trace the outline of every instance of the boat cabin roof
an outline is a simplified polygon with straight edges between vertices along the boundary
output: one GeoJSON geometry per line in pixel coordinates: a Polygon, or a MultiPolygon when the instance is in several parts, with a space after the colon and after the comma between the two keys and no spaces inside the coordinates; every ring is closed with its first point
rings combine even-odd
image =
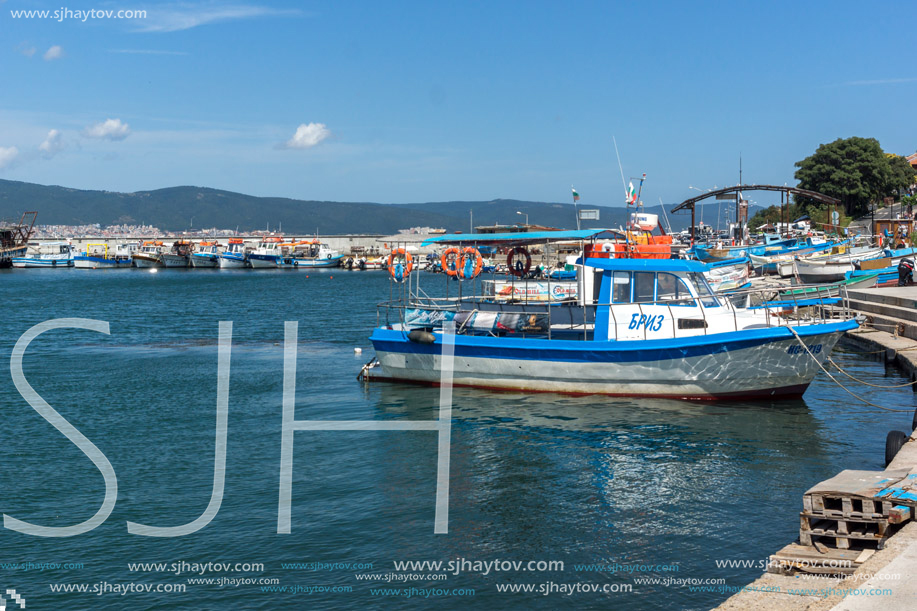
{"type": "Polygon", "coordinates": [[[702,272],[707,271],[707,266],[697,261],[681,259],[628,259],[606,258],[589,258],[584,261],[586,266],[598,269],[611,271],[684,272],[702,272]]]}

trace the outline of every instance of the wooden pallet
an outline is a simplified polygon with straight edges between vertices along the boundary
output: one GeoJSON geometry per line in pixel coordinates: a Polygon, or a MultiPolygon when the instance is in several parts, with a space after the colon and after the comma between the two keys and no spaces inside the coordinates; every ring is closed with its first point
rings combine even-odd
{"type": "Polygon", "coordinates": [[[804,511],[814,515],[820,515],[832,518],[850,518],[866,520],[888,516],[894,504],[888,501],[883,501],[850,493],[846,494],[836,493],[807,493],[803,498],[804,511]]]}
{"type": "Polygon", "coordinates": [[[835,549],[829,548],[819,543],[820,546],[792,544],[788,545],[770,557],[767,569],[769,573],[792,575],[796,573],[803,573],[828,576],[833,575],[850,575],[875,553],[875,549],[835,549]]]}
{"type": "Polygon", "coordinates": [[[804,512],[800,513],[800,542],[804,545],[811,545],[816,541],[831,539],[836,549],[850,549],[853,539],[876,549],[882,549],[885,543],[894,532],[895,526],[886,518],[881,517],[871,518],[828,518],[822,515],[816,515],[804,512]]]}

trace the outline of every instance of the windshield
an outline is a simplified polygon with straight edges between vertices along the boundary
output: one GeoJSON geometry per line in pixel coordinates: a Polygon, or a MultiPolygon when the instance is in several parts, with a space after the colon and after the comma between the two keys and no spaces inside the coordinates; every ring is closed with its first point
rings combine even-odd
{"type": "Polygon", "coordinates": [[[695,285],[701,302],[704,307],[718,307],[720,303],[707,282],[705,277],[701,273],[693,272],[690,275],[695,285]]]}

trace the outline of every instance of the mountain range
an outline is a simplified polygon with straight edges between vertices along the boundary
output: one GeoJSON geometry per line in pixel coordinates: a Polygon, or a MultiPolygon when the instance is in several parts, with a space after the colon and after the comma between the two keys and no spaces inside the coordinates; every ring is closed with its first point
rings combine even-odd
{"type": "MultiPolygon", "coordinates": [[[[568,229],[577,227],[572,203],[537,202],[508,199],[393,204],[300,200],[277,197],[260,197],[204,187],[182,186],[129,193],[83,190],[0,179],[0,219],[17,220],[24,210],[38,211],[38,223],[48,225],[152,225],[167,231],[208,228],[215,228],[254,232],[267,229],[283,231],[290,234],[392,234],[411,227],[443,228],[449,231],[469,231],[470,225],[520,224],[527,222],[536,225],[568,229]]],[[[578,208],[599,210],[599,221],[582,221],[582,228],[620,227],[624,225],[632,208],[601,206],[580,202],[578,208]]],[[[679,231],[690,226],[690,214],[682,213],[667,216],[674,231],[679,231]]],[[[718,203],[704,205],[708,221],[716,217],[718,203]]],[[[646,206],[646,212],[662,215],[662,206],[646,206]]],[[[698,220],[704,218],[698,205],[698,220]]],[[[666,205],[667,212],[674,206],[666,205]]]]}

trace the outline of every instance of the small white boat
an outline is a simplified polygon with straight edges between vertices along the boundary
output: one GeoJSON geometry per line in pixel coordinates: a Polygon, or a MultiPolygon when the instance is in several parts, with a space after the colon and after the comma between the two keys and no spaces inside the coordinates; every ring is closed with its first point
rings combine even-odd
{"type": "Polygon", "coordinates": [[[107,243],[91,243],[86,245],[86,250],[80,254],[74,257],[74,267],[81,269],[95,269],[128,268],[133,266],[132,255],[139,250],[139,244],[135,243],[120,244],[111,249],[107,243]]]}
{"type": "Polygon", "coordinates": [[[249,267],[248,260],[248,254],[243,241],[241,238],[230,238],[227,248],[220,253],[219,266],[222,269],[235,269],[249,267]]]}
{"type": "Polygon", "coordinates": [[[885,252],[881,249],[870,247],[855,247],[849,249],[845,252],[820,258],[799,259],[794,262],[796,276],[803,284],[815,284],[827,282],[836,282],[844,280],[847,273],[855,270],[855,264],[860,262],[882,256],[885,252]]]}
{"type": "Polygon", "coordinates": [[[162,256],[164,245],[162,241],[147,241],[142,244],[139,250],[132,255],[133,267],[144,268],[163,267],[162,256]]]}
{"type": "Polygon", "coordinates": [[[24,257],[12,257],[12,266],[18,268],[46,268],[69,267],[73,266],[74,253],[72,245],[68,242],[52,242],[34,245],[30,248],[31,252],[27,251],[24,257]]]}

